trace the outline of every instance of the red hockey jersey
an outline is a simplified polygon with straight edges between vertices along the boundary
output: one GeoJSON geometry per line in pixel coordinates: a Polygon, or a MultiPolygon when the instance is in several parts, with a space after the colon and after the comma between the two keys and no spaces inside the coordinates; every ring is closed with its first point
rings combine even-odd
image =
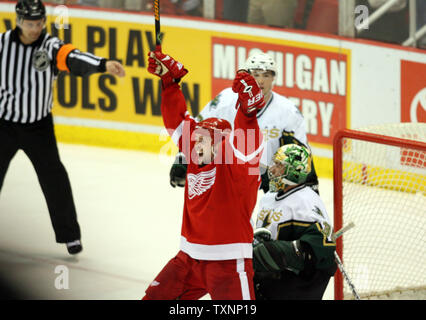
{"type": "Polygon", "coordinates": [[[250,220],[256,203],[258,190],[260,182],[259,163],[263,148],[263,138],[258,126],[257,117],[247,117],[239,109],[234,124],[234,129],[222,142],[213,162],[202,167],[197,164],[196,154],[193,150],[195,142],[192,136],[196,122],[187,111],[185,100],[178,84],[173,84],[163,90],[161,109],[165,126],[173,140],[185,155],[188,163],[180,249],[195,259],[206,260],[224,260],[244,258],[252,258],[252,250],[253,230],[250,220]]]}

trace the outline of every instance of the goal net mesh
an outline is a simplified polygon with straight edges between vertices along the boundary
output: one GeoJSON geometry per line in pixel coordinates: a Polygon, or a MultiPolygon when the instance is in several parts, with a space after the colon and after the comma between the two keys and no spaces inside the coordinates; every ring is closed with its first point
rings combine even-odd
{"type": "MultiPolygon", "coordinates": [[[[362,299],[426,299],[426,143],[426,123],[406,124],[401,123],[364,128],[356,130],[392,137],[423,142],[423,148],[413,149],[403,145],[393,146],[382,143],[365,141],[354,138],[342,138],[342,180],[343,188],[341,192],[342,202],[342,226],[354,221],[356,226],[342,236],[342,256],[345,269],[362,299]]],[[[343,294],[345,299],[354,299],[347,283],[343,281],[343,294]]]]}

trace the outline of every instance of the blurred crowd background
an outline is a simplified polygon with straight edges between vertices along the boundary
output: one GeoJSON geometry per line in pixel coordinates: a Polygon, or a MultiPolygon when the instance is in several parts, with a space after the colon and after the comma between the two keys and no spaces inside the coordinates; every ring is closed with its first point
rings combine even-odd
{"type": "MultiPolygon", "coordinates": [[[[379,18],[369,25],[368,29],[364,29],[353,34],[342,34],[342,20],[344,15],[341,8],[343,1],[335,0],[161,0],[161,14],[198,17],[208,19],[237,22],[258,25],[264,25],[274,27],[304,30],[315,32],[333,34],[373,40],[402,45],[410,38],[410,27],[413,33],[413,28],[410,24],[410,19],[413,20],[413,11],[410,16],[410,4],[415,3],[415,32],[426,26],[426,0],[393,0],[394,4],[379,18]]],[[[46,0],[47,3],[105,8],[129,11],[139,11],[152,12],[153,0],[46,0]]],[[[367,8],[370,16],[383,5],[390,0],[348,0],[353,2],[355,7],[367,8]]],[[[426,35],[422,35],[415,43],[408,44],[426,50],[426,35]]],[[[351,17],[356,18],[356,14],[351,17]]]]}

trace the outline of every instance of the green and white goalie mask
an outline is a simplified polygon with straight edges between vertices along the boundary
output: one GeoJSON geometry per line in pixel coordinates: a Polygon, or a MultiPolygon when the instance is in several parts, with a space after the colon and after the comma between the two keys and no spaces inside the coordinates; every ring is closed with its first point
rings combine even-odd
{"type": "Polygon", "coordinates": [[[286,186],[289,186],[302,184],[306,181],[307,177],[311,170],[311,166],[312,160],[310,151],[306,147],[293,144],[288,144],[280,147],[273,156],[273,165],[268,169],[268,173],[270,180],[269,186],[271,192],[277,192],[285,189],[286,186]]]}

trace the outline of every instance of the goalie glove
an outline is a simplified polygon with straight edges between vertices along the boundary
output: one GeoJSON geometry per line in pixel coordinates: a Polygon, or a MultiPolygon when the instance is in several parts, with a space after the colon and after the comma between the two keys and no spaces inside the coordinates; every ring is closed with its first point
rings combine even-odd
{"type": "Polygon", "coordinates": [[[188,72],[181,63],[175,60],[168,55],[164,54],[160,51],[149,51],[148,66],[148,72],[155,75],[160,77],[165,83],[175,82],[178,83],[182,77],[186,75],[188,72]]]}
{"type": "Polygon", "coordinates": [[[262,242],[269,241],[271,240],[272,236],[271,232],[268,229],[264,228],[258,228],[254,230],[254,235],[253,246],[255,246],[262,242]]]}
{"type": "Polygon", "coordinates": [[[236,76],[233,82],[232,90],[236,93],[238,93],[238,97],[237,108],[240,107],[246,116],[251,116],[255,115],[258,109],[262,109],[265,105],[263,94],[254,77],[245,71],[239,71],[236,76]]]}

